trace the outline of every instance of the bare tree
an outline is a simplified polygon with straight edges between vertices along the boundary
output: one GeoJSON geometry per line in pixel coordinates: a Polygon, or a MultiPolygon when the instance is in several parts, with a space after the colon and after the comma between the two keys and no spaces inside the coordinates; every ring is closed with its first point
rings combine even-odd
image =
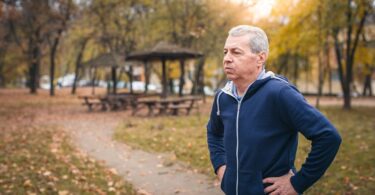
{"type": "Polygon", "coordinates": [[[11,17],[8,18],[8,25],[14,40],[21,50],[26,57],[28,65],[28,87],[30,88],[30,92],[34,94],[37,93],[37,89],[39,85],[40,64],[42,56],[42,52],[43,42],[44,42],[49,19],[48,14],[40,14],[43,13],[48,13],[50,8],[48,2],[43,0],[15,0],[13,1],[7,1],[6,11],[9,12],[11,17]]]}
{"type": "Polygon", "coordinates": [[[346,27],[335,26],[332,31],[337,62],[338,64],[338,70],[339,76],[344,98],[344,102],[343,109],[351,109],[351,84],[353,80],[353,70],[354,58],[355,54],[358,44],[361,32],[363,29],[365,21],[369,13],[372,8],[371,1],[364,0],[358,3],[353,0],[347,0],[346,9],[346,27]],[[339,36],[344,37],[342,33],[345,32],[342,30],[346,30],[346,35],[344,40],[340,42],[339,36]]]}
{"type": "Polygon", "coordinates": [[[62,36],[62,33],[66,30],[68,26],[67,25],[68,20],[70,19],[72,14],[73,4],[72,0],[55,0],[50,2],[51,9],[50,14],[50,20],[48,36],[48,41],[50,48],[50,96],[54,96],[54,80],[56,59],[56,55],[59,43],[62,36]]]}

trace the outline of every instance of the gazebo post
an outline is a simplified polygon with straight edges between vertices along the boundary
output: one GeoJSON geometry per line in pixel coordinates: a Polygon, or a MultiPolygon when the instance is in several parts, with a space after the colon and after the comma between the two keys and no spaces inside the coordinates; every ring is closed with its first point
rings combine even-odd
{"type": "Polygon", "coordinates": [[[91,68],[90,72],[92,75],[92,79],[91,83],[92,87],[92,95],[95,95],[95,83],[97,71],[97,67],[94,67],[94,71],[93,73],[91,68]]]}
{"type": "Polygon", "coordinates": [[[166,71],[166,59],[164,58],[162,58],[162,98],[166,98],[167,96],[167,81],[166,74],[167,76],[166,71]]]}
{"type": "Polygon", "coordinates": [[[183,89],[185,82],[184,78],[185,72],[185,61],[182,57],[182,59],[180,59],[180,75],[179,90],[179,96],[182,97],[183,95],[183,89]]]}
{"type": "Polygon", "coordinates": [[[129,75],[130,89],[130,93],[133,94],[133,84],[132,86],[133,82],[133,67],[131,66],[129,66],[129,75]]]}
{"type": "Polygon", "coordinates": [[[116,94],[117,92],[117,80],[116,71],[117,67],[116,66],[112,66],[111,69],[112,76],[113,86],[113,94],[116,94]]]}
{"type": "Polygon", "coordinates": [[[148,62],[147,60],[143,60],[144,66],[144,70],[145,82],[145,86],[144,93],[146,94],[148,92],[149,78],[149,71],[150,73],[149,69],[148,62]]]}

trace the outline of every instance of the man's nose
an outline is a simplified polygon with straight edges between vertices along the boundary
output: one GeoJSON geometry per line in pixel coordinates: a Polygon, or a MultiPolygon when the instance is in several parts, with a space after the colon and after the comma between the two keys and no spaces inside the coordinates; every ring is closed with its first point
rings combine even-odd
{"type": "Polygon", "coordinates": [[[225,62],[232,62],[232,57],[229,52],[225,54],[223,60],[225,62]]]}

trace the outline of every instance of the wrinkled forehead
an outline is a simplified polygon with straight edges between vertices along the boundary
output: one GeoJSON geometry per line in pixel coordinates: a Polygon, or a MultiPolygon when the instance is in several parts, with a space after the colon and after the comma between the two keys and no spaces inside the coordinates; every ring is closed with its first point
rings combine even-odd
{"type": "Polygon", "coordinates": [[[232,36],[231,35],[227,37],[224,47],[224,49],[231,49],[238,48],[244,50],[250,50],[250,44],[249,46],[250,40],[250,35],[232,36]]]}

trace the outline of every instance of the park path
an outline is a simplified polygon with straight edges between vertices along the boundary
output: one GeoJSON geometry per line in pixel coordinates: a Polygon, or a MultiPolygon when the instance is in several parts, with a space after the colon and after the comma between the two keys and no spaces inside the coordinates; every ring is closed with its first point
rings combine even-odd
{"type": "MultiPolygon", "coordinates": [[[[171,166],[166,167],[162,165],[168,155],[161,154],[153,154],[138,150],[133,150],[125,144],[117,142],[112,140],[112,136],[116,127],[124,118],[128,117],[129,112],[96,112],[88,113],[84,107],[79,106],[81,102],[77,100],[73,103],[64,104],[65,100],[55,100],[53,106],[43,107],[32,121],[47,125],[56,125],[63,128],[71,137],[76,146],[83,152],[100,161],[103,161],[110,169],[114,170],[127,181],[131,182],[140,194],[160,194],[164,195],[173,194],[201,194],[208,195],[223,194],[216,183],[206,176],[188,169],[181,164],[175,163],[171,166]]],[[[353,105],[364,106],[375,106],[375,100],[368,98],[366,99],[357,99],[353,100],[353,105]]],[[[321,105],[342,105],[342,100],[337,98],[322,98],[321,105]]],[[[307,98],[311,105],[315,103],[315,98],[307,98]]],[[[26,96],[27,100],[40,98],[26,96]]],[[[30,110],[30,112],[36,112],[36,110],[30,110]]],[[[11,102],[11,97],[7,99],[11,102]]],[[[208,109],[210,104],[206,104],[208,109]]]]}
{"type": "Polygon", "coordinates": [[[167,167],[163,165],[164,158],[170,158],[165,154],[154,154],[138,150],[132,149],[125,144],[117,142],[112,140],[112,136],[116,127],[127,114],[120,112],[114,112],[88,113],[82,108],[78,111],[49,112],[40,119],[50,125],[56,125],[62,127],[66,130],[80,150],[100,161],[104,161],[109,168],[115,171],[127,181],[133,184],[140,194],[160,194],[164,195],[173,194],[179,194],[194,195],[199,194],[210,195],[223,194],[215,182],[206,175],[200,174],[188,169],[180,163],[175,163],[171,166],[167,167]]]}

